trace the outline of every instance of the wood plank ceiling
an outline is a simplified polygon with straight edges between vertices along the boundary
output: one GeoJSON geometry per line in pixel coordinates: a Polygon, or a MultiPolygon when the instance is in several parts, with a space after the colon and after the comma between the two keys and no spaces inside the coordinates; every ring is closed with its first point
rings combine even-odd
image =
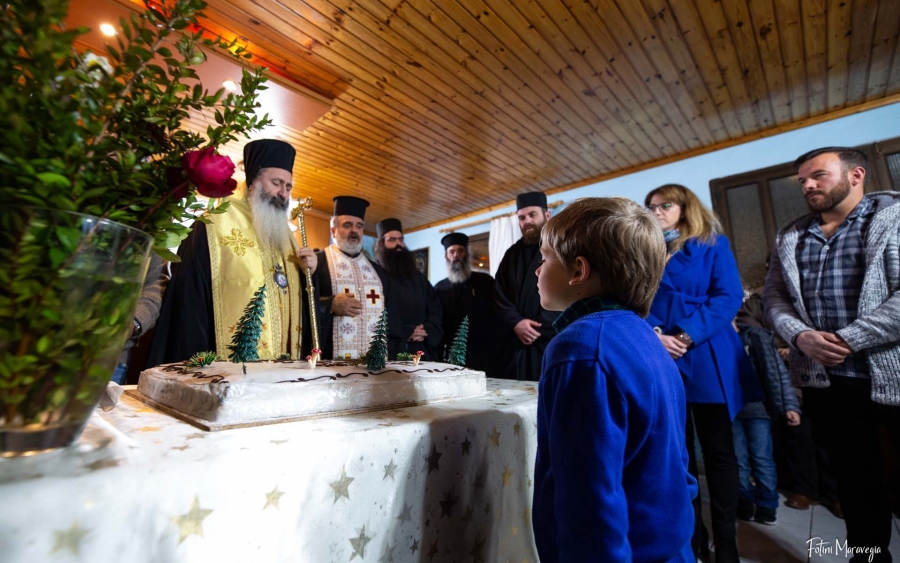
{"type": "MultiPolygon", "coordinates": [[[[845,112],[900,100],[900,0],[210,0],[202,26],[229,38],[238,37],[262,63],[335,102],[331,111],[305,131],[278,130],[277,135],[297,147],[294,195],[314,197],[315,208],[330,213],[333,195],[351,193],[371,200],[367,228],[383,217],[398,216],[409,230],[508,202],[528,190],[556,190],[746,140],[845,112]]],[[[822,139],[822,144],[840,143],[840,139],[822,139]]]]}

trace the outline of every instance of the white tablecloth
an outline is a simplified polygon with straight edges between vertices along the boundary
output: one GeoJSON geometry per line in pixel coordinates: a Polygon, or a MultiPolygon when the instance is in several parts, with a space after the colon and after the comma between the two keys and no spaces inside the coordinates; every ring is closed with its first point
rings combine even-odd
{"type": "Polygon", "coordinates": [[[488,379],[488,396],[368,414],[206,433],[125,396],[113,412],[96,412],[78,443],[67,450],[26,458],[0,460],[0,558],[4,563],[49,561],[122,562],[349,562],[537,562],[530,523],[533,468],[536,445],[536,385],[488,379]]]}

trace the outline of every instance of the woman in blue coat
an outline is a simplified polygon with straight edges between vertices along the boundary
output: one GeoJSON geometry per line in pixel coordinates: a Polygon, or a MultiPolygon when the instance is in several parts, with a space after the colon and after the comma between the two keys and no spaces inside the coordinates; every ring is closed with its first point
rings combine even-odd
{"type": "MultiPolygon", "coordinates": [[[[739,562],[736,540],[736,513],[739,489],[738,469],[732,434],[732,421],[745,403],[758,397],[760,392],[750,359],[746,354],[732,323],[742,303],[743,291],[736,263],[727,239],[719,234],[721,227],[713,213],[702,205],[696,195],[684,186],[669,184],[655,189],[646,196],[645,205],[659,220],[668,245],[667,265],[647,320],[657,333],[663,345],[675,361],[682,375],[688,405],[686,430],[690,472],[697,477],[697,466],[694,444],[694,427],[702,450],[709,492],[716,563],[739,562]]],[[[695,528],[692,544],[698,557],[708,555],[708,533],[702,519],[700,495],[694,500],[695,528]]]]}

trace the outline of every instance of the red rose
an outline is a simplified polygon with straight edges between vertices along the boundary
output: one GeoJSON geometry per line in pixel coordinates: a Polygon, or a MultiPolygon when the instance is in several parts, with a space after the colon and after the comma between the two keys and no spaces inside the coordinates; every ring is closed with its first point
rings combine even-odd
{"type": "Polygon", "coordinates": [[[236,180],[232,179],[235,170],[235,166],[229,157],[216,154],[212,146],[198,151],[192,151],[185,154],[183,158],[183,166],[188,175],[189,180],[196,186],[200,194],[212,198],[218,198],[225,197],[231,194],[237,186],[236,180]]]}

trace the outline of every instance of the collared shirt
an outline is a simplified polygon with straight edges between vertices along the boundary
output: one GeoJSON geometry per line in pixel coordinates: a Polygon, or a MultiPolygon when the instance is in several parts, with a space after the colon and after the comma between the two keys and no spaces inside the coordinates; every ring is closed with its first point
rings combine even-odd
{"type": "MultiPolygon", "coordinates": [[[[805,305],[816,330],[833,332],[846,327],[857,319],[859,297],[866,268],[865,244],[868,228],[875,210],[872,199],[864,198],[830,237],[826,237],[820,228],[821,218],[814,220],[800,237],[796,249],[796,258],[800,274],[801,290],[805,305]]],[[[852,377],[870,377],[866,351],[849,354],[842,364],[825,369],[829,375],[852,377]]]]}
{"type": "Polygon", "coordinates": [[[567,326],[581,317],[593,313],[606,310],[624,310],[626,308],[616,301],[603,298],[599,296],[595,296],[582,299],[577,301],[568,307],[552,324],[558,333],[562,332],[567,326]]]}

